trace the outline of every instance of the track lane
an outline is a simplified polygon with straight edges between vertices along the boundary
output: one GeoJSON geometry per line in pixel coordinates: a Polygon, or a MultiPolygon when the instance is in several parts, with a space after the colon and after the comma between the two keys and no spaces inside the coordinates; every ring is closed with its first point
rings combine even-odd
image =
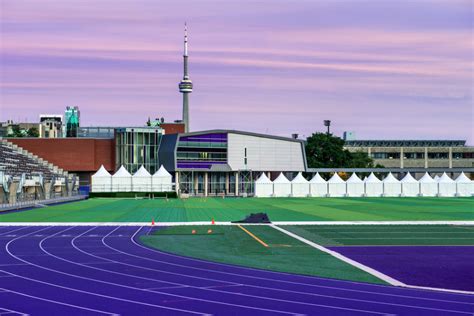
{"type": "MultiPolygon", "coordinates": [[[[46,299],[60,299],[60,303],[73,304],[92,309],[101,307],[105,313],[119,313],[149,314],[161,310],[155,304],[202,313],[225,314],[250,314],[283,313],[348,315],[353,314],[358,315],[372,313],[435,315],[474,313],[474,297],[467,295],[448,294],[309,277],[239,267],[176,256],[144,247],[137,242],[137,236],[148,228],[138,229],[134,227],[37,227],[32,229],[23,227],[14,237],[0,236],[0,270],[0,281],[12,279],[5,283],[9,290],[46,299]],[[11,272],[13,277],[1,278],[11,272]],[[149,304],[141,306],[138,302],[149,304]]],[[[178,310],[169,310],[169,314],[182,313],[178,310]]],[[[10,301],[17,301],[18,297],[14,296],[10,301]]],[[[55,303],[41,302],[46,305],[55,303]]],[[[9,293],[0,291],[0,295],[9,293]]]]}

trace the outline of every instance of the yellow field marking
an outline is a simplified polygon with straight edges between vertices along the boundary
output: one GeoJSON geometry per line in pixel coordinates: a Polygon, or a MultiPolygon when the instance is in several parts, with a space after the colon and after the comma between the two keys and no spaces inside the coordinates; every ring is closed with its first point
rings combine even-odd
{"type": "Polygon", "coordinates": [[[240,225],[237,225],[238,227],[244,231],[254,239],[265,247],[269,247],[265,242],[260,239],[252,233],[240,225]]]}

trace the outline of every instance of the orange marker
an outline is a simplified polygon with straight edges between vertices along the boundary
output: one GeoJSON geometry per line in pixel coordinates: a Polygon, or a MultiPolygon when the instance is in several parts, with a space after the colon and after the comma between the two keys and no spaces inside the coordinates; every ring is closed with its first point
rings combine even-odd
{"type": "Polygon", "coordinates": [[[209,234],[213,233],[212,232],[212,229],[210,229],[206,232],[209,234]]]}
{"type": "Polygon", "coordinates": [[[192,234],[196,234],[196,230],[192,230],[192,234]]]}

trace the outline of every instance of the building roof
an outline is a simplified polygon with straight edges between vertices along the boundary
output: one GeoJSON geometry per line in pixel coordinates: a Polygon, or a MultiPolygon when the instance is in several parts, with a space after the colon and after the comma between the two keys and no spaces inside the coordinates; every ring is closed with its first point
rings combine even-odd
{"type": "Polygon", "coordinates": [[[209,130],[193,132],[179,134],[180,138],[182,136],[187,136],[198,135],[214,133],[227,133],[245,135],[250,136],[261,137],[280,140],[296,142],[300,143],[304,143],[304,141],[299,139],[295,139],[290,137],[275,136],[273,135],[263,134],[251,132],[242,131],[234,130],[216,129],[214,130],[209,130]]]}
{"type": "Polygon", "coordinates": [[[345,140],[345,147],[464,147],[466,143],[466,140],[345,140]]]}

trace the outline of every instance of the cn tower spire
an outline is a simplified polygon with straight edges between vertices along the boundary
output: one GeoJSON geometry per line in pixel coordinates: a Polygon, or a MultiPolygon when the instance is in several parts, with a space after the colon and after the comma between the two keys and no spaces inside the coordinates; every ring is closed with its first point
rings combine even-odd
{"type": "Polygon", "coordinates": [[[193,87],[192,81],[189,79],[188,68],[188,42],[187,29],[187,25],[185,22],[184,29],[184,46],[183,63],[184,65],[183,78],[179,84],[179,89],[183,96],[183,107],[182,120],[185,126],[185,133],[189,132],[189,95],[192,91],[193,87]]]}

